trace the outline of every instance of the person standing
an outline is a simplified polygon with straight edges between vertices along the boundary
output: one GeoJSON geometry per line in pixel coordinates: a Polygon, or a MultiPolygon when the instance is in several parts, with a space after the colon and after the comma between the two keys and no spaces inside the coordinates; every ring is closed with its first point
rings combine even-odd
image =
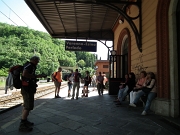
{"type": "Polygon", "coordinates": [[[24,66],[23,72],[22,75],[22,85],[21,92],[23,99],[23,105],[22,116],[19,128],[19,131],[30,131],[34,128],[31,127],[35,124],[27,120],[29,113],[32,109],[33,111],[34,105],[34,95],[36,92],[36,88],[37,86],[36,81],[37,83],[37,78],[45,77],[45,75],[36,75],[35,73],[37,64],[39,63],[40,58],[36,56],[32,56],[34,57],[30,58],[30,62],[26,63],[24,66]]]}
{"type": "Polygon", "coordinates": [[[102,94],[103,96],[103,84],[104,78],[101,73],[100,71],[99,74],[96,79],[97,84],[98,94],[101,95],[102,94]]]}
{"type": "Polygon", "coordinates": [[[83,93],[82,97],[88,97],[88,86],[90,83],[90,78],[91,80],[89,73],[89,71],[86,71],[86,77],[84,78],[85,84],[84,83],[83,93]]]}
{"type": "Polygon", "coordinates": [[[75,94],[75,90],[77,86],[76,98],[77,100],[79,95],[80,81],[81,75],[78,71],[78,69],[76,69],[74,73],[73,87],[73,91],[72,98],[70,99],[74,99],[75,94]]]}
{"type": "Polygon", "coordinates": [[[70,95],[73,83],[73,71],[71,69],[71,72],[68,76],[67,78],[68,82],[68,97],[71,97],[71,93],[70,95]]]}
{"type": "Polygon", "coordinates": [[[105,72],[103,75],[104,78],[103,83],[103,88],[106,89],[106,85],[108,81],[108,77],[107,79],[105,72]]]}
{"type": "Polygon", "coordinates": [[[95,73],[92,77],[92,82],[93,92],[95,90],[96,84],[96,76],[95,73]]]}
{"type": "Polygon", "coordinates": [[[55,98],[61,98],[59,95],[61,85],[62,79],[62,69],[60,66],[58,69],[58,71],[57,71],[52,74],[52,78],[54,82],[55,88],[55,98]]]}

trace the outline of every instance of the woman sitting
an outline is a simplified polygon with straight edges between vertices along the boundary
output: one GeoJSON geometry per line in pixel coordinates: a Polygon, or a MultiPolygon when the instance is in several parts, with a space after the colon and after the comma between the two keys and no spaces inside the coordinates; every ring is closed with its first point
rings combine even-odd
{"type": "Polygon", "coordinates": [[[132,89],[134,90],[130,92],[130,103],[133,103],[135,98],[136,98],[137,93],[138,95],[139,89],[140,91],[143,85],[145,81],[146,83],[146,77],[147,73],[145,71],[141,71],[140,76],[140,80],[139,78],[134,89],[132,89]]]}
{"type": "Polygon", "coordinates": [[[157,95],[156,86],[155,87],[156,82],[155,79],[155,74],[153,72],[149,72],[147,75],[147,79],[145,83],[143,85],[142,90],[140,90],[135,99],[133,103],[129,104],[130,106],[135,107],[136,107],[139,100],[141,96],[146,95],[147,95],[147,100],[143,111],[141,115],[146,115],[149,110],[150,110],[150,106],[152,101],[157,95]]]}
{"type": "Polygon", "coordinates": [[[132,72],[126,75],[125,76],[126,79],[125,83],[121,83],[120,89],[118,93],[118,97],[116,101],[115,99],[115,102],[119,102],[115,105],[121,105],[121,103],[130,92],[131,91],[132,91],[135,85],[135,74],[132,72]],[[124,87],[121,86],[124,85],[124,87]]]}

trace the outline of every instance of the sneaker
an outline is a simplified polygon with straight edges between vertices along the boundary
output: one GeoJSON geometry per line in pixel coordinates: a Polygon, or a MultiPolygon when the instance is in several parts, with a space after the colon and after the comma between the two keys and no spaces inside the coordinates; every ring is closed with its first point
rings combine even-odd
{"type": "Polygon", "coordinates": [[[147,115],[146,111],[144,111],[140,114],[143,115],[147,115]]]}
{"type": "Polygon", "coordinates": [[[85,97],[88,97],[88,94],[86,94],[85,97]]]}
{"type": "Polygon", "coordinates": [[[56,97],[57,98],[61,98],[58,94],[56,97]]]}
{"type": "Polygon", "coordinates": [[[22,132],[29,132],[33,130],[33,128],[28,126],[25,122],[24,123],[20,123],[19,131],[22,132]]]}
{"type": "Polygon", "coordinates": [[[129,106],[136,107],[136,105],[132,103],[130,103],[129,106]]]}
{"type": "Polygon", "coordinates": [[[74,97],[70,98],[73,100],[74,100],[74,97]]]}
{"type": "Polygon", "coordinates": [[[76,97],[76,100],[78,100],[78,97],[76,97]]]}

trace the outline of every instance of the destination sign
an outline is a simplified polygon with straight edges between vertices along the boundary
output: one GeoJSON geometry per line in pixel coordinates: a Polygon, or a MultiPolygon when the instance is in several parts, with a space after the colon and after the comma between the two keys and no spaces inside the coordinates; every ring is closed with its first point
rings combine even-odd
{"type": "Polygon", "coordinates": [[[67,41],[66,39],[65,44],[65,50],[70,51],[83,51],[92,52],[96,52],[97,50],[97,42],[93,42],[81,41],[67,41]]]}

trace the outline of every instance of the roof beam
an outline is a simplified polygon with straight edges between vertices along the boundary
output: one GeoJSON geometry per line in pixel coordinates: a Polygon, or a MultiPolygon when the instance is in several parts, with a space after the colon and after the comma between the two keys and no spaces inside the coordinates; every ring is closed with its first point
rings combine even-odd
{"type": "Polygon", "coordinates": [[[123,16],[126,21],[128,22],[132,29],[134,33],[136,40],[137,46],[140,52],[142,52],[142,20],[141,11],[142,13],[141,8],[141,0],[137,0],[137,2],[122,1],[118,0],[57,0],[65,3],[73,2],[78,3],[95,4],[102,5],[106,7],[110,7],[109,8],[114,10],[116,11],[123,16]],[[133,18],[127,15],[126,10],[127,7],[131,5],[134,5],[138,7],[139,11],[139,12],[138,16],[137,16],[133,18]],[[122,9],[121,9],[116,6],[115,4],[120,4],[118,3],[124,4],[126,5],[123,11],[122,9]],[[139,17],[139,28],[137,29],[137,28],[133,21],[134,19],[138,19],[139,17]],[[139,32],[138,30],[139,29],[139,32]]]}
{"type": "MultiPolygon", "coordinates": [[[[79,32],[78,31],[78,24],[77,19],[77,15],[76,11],[77,13],[75,6],[75,2],[74,5],[74,9],[76,22],[77,33],[77,37],[78,37],[79,33],[78,35],[79,32]]],[[[76,38],[76,39],[77,39],[77,38],[76,38]]]]}
{"type": "Polygon", "coordinates": [[[65,36],[67,32],[66,31],[64,24],[62,20],[61,15],[59,12],[56,4],[54,0],[54,4],[56,8],[56,12],[57,11],[59,17],[64,29],[65,34],[65,36]]]}

